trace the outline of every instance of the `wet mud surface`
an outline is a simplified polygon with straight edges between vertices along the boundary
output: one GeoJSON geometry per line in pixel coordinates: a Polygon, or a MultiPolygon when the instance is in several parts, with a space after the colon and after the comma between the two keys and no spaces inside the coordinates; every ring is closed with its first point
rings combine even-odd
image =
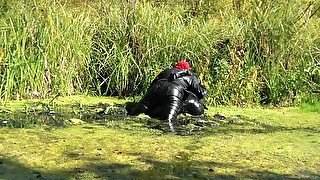
{"type": "MultiPolygon", "coordinates": [[[[167,122],[151,118],[145,115],[135,116],[129,116],[126,111],[134,105],[132,103],[122,104],[115,104],[113,105],[105,103],[101,103],[93,105],[88,105],[74,104],[54,107],[44,103],[34,103],[26,105],[23,109],[16,111],[11,111],[3,109],[0,109],[0,126],[5,127],[19,128],[40,126],[55,127],[66,127],[73,125],[88,123],[96,124],[114,128],[131,129],[128,127],[132,124],[131,128],[140,127],[166,132],[170,132],[167,122]]],[[[217,126],[232,124],[243,124],[248,118],[241,116],[231,117],[227,117],[221,114],[216,114],[213,116],[209,116],[205,114],[201,116],[193,116],[186,114],[180,114],[178,117],[178,125],[177,130],[182,134],[191,134],[203,131],[208,131],[217,126]]]]}

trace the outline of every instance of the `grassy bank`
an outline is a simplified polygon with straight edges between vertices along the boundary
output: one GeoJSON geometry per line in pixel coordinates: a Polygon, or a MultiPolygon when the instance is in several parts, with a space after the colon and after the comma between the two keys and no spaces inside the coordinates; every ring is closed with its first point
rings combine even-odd
{"type": "MultiPolygon", "coordinates": [[[[41,119],[33,123],[27,122],[24,115],[25,128],[19,128],[2,124],[0,128],[0,178],[7,179],[33,179],[37,178],[54,179],[103,179],[107,178],[124,179],[148,179],[152,178],[173,179],[249,178],[260,179],[277,179],[298,178],[315,179],[319,178],[320,165],[319,112],[314,112],[301,108],[285,108],[269,109],[259,108],[209,107],[206,118],[197,119],[184,125],[185,117],[179,117],[181,129],[184,133],[180,135],[174,135],[170,133],[166,123],[152,120],[144,116],[134,117],[125,116],[121,113],[111,115],[99,113],[101,108],[105,111],[111,112],[107,104],[114,106],[123,104],[126,100],[119,100],[112,98],[102,98],[77,96],[66,98],[58,98],[50,105],[51,109],[46,116],[51,121],[58,121],[60,117],[64,117],[65,124],[55,124],[41,123],[42,113],[47,111],[40,105],[35,105],[35,101],[11,102],[5,107],[0,107],[0,114],[6,114],[5,118],[0,116],[0,122],[4,120],[11,121],[20,117],[19,113],[31,115],[41,119]],[[200,123],[205,121],[212,121],[219,123],[209,127],[200,123]],[[227,119],[222,120],[213,118],[217,113],[227,119]],[[73,116],[65,116],[64,112],[68,109],[73,116]],[[85,116],[89,113],[96,116],[85,116]],[[79,119],[78,123],[73,119],[79,119]]],[[[48,105],[49,101],[40,101],[48,105]]]]}
{"type": "Polygon", "coordinates": [[[298,104],[303,101],[319,101],[320,77],[319,64],[320,28],[318,3],[309,1],[240,1],[139,1],[84,1],[42,0],[38,1],[26,0],[16,1],[2,0],[0,4],[0,94],[1,100],[56,96],[57,92],[66,95],[80,93],[129,96],[143,93],[152,79],[164,68],[168,67],[179,59],[189,59],[195,72],[200,75],[203,82],[209,88],[208,104],[228,104],[239,105],[258,104],[291,105],[298,104]]]}

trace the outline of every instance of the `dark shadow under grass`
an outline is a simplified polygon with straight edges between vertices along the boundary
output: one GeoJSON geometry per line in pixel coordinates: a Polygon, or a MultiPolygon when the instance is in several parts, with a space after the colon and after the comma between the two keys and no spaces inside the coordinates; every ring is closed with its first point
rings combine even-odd
{"type": "Polygon", "coordinates": [[[62,172],[51,172],[47,173],[36,170],[28,167],[23,164],[16,162],[13,158],[9,158],[5,157],[0,154],[1,155],[0,162],[0,179],[15,179],[19,180],[26,179],[64,179],[66,178],[66,174],[62,172]]]}
{"type": "Polygon", "coordinates": [[[111,163],[110,164],[102,163],[98,164],[99,158],[92,159],[86,159],[87,164],[81,167],[78,167],[64,171],[50,171],[42,172],[28,167],[10,158],[2,157],[0,160],[0,178],[8,177],[7,174],[10,174],[10,179],[69,179],[73,178],[78,179],[122,179],[126,180],[137,179],[203,179],[282,179],[295,179],[299,178],[312,179],[320,179],[320,174],[307,171],[304,171],[299,174],[285,174],[271,172],[266,170],[262,171],[249,169],[240,164],[219,162],[195,161],[190,160],[187,154],[182,156],[176,157],[172,162],[163,162],[155,160],[150,154],[133,154],[137,156],[139,161],[151,165],[152,168],[145,170],[138,170],[129,164],[111,163]],[[236,175],[230,175],[220,174],[215,172],[215,168],[232,168],[239,169],[236,175]]]}

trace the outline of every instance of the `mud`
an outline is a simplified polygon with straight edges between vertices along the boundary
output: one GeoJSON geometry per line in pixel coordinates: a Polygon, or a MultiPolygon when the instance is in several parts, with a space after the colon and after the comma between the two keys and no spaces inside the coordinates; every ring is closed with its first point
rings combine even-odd
{"type": "MultiPolygon", "coordinates": [[[[18,128],[42,126],[57,127],[67,127],[71,125],[86,123],[90,123],[108,126],[108,127],[117,128],[130,129],[128,126],[132,125],[131,130],[135,127],[140,127],[157,130],[164,132],[170,132],[167,122],[150,118],[146,116],[131,116],[127,115],[127,110],[134,104],[117,104],[113,105],[104,103],[86,106],[79,104],[75,104],[64,106],[54,107],[47,104],[39,104],[28,104],[23,110],[11,112],[9,111],[0,111],[0,127],[7,127],[18,128]]],[[[244,123],[246,118],[241,116],[235,117],[227,117],[220,114],[216,114],[213,116],[207,116],[206,114],[202,116],[191,116],[187,114],[180,114],[178,117],[178,132],[181,134],[191,134],[202,131],[207,133],[211,129],[217,126],[232,124],[240,124],[244,123]]]]}

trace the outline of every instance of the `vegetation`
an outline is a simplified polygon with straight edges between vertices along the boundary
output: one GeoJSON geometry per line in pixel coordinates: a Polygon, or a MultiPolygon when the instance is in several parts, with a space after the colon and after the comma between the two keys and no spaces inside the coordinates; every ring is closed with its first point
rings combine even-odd
{"type": "Polygon", "coordinates": [[[320,146],[319,113],[311,112],[294,108],[284,108],[270,109],[256,108],[210,107],[206,114],[206,118],[196,119],[189,117],[179,117],[180,127],[180,135],[171,135],[166,123],[153,120],[144,116],[134,117],[129,117],[119,111],[126,101],[109,98],[102,98],[79,96],[74,96],[67,98],[58,98],[52,101],[26,101],[10,102],[10,107],[0,107],[0,114],[0,179],[146,179],[210,179],[224,178],[265,179],[319,179],[320,146]],[[202,123],[205,122],[212,122],[211,126],[202,123]],[[213,118],[218,114],[221,118],[213,118]],[[4,120],[9,122],[4,125],[4,120]]]}
{"type": "Polygon", "coordinates": [[[16,1],[2,0],[0,6],[0,100],[19,99],[38,97],[43,98],[53,96],[59,93],[66,95],[81,93],[124,96],[139,95],[144,92],[150,82],[158,72],[180,59],[187,59],[191,61],[194,71],[200,75],[203,82],[209,89],[207,104],[249,105],[253,104],[294,105],[303,102],[312,102],[319,101],[320,78],[320,44],[319,1],[276,1],[210,0],[196,1],[186,0],[182,1],[160,0],[125,1],[85,0],[20,0],[16,1]]]}
{"type": "Polygon", "coordinates": [[[320,153],[319,124],[320,102],[320,1],[228,0],[77,0],[0,0],[0,179],[104,179],[108,178],[123,179],[146,179],[163,177],[163,179],[216,179],[222,178],[285,179],[289,178],[310,179],[319,179],[320,153]],[[127,100],[143,94],[154,77],[165,68],[180,59],[190,60],[194,72],[198,74],[209,91],[206,104],[211,105],[203,118],[179,115],[178,135],[170,134],[167,123],[143,116],[133,117],[127,116],[124,107],[127,100]],[[228,106],[220,107],[216,105],[252,106],[257,104],[268,105],[272,108],[243,108],[228,106]],[[109,97],[89,97],[84,95],[115,95],[126,98],[120,99],[109,97]],[[298,107],[274,108],[276,106],[298,105],[298,107]]]}

